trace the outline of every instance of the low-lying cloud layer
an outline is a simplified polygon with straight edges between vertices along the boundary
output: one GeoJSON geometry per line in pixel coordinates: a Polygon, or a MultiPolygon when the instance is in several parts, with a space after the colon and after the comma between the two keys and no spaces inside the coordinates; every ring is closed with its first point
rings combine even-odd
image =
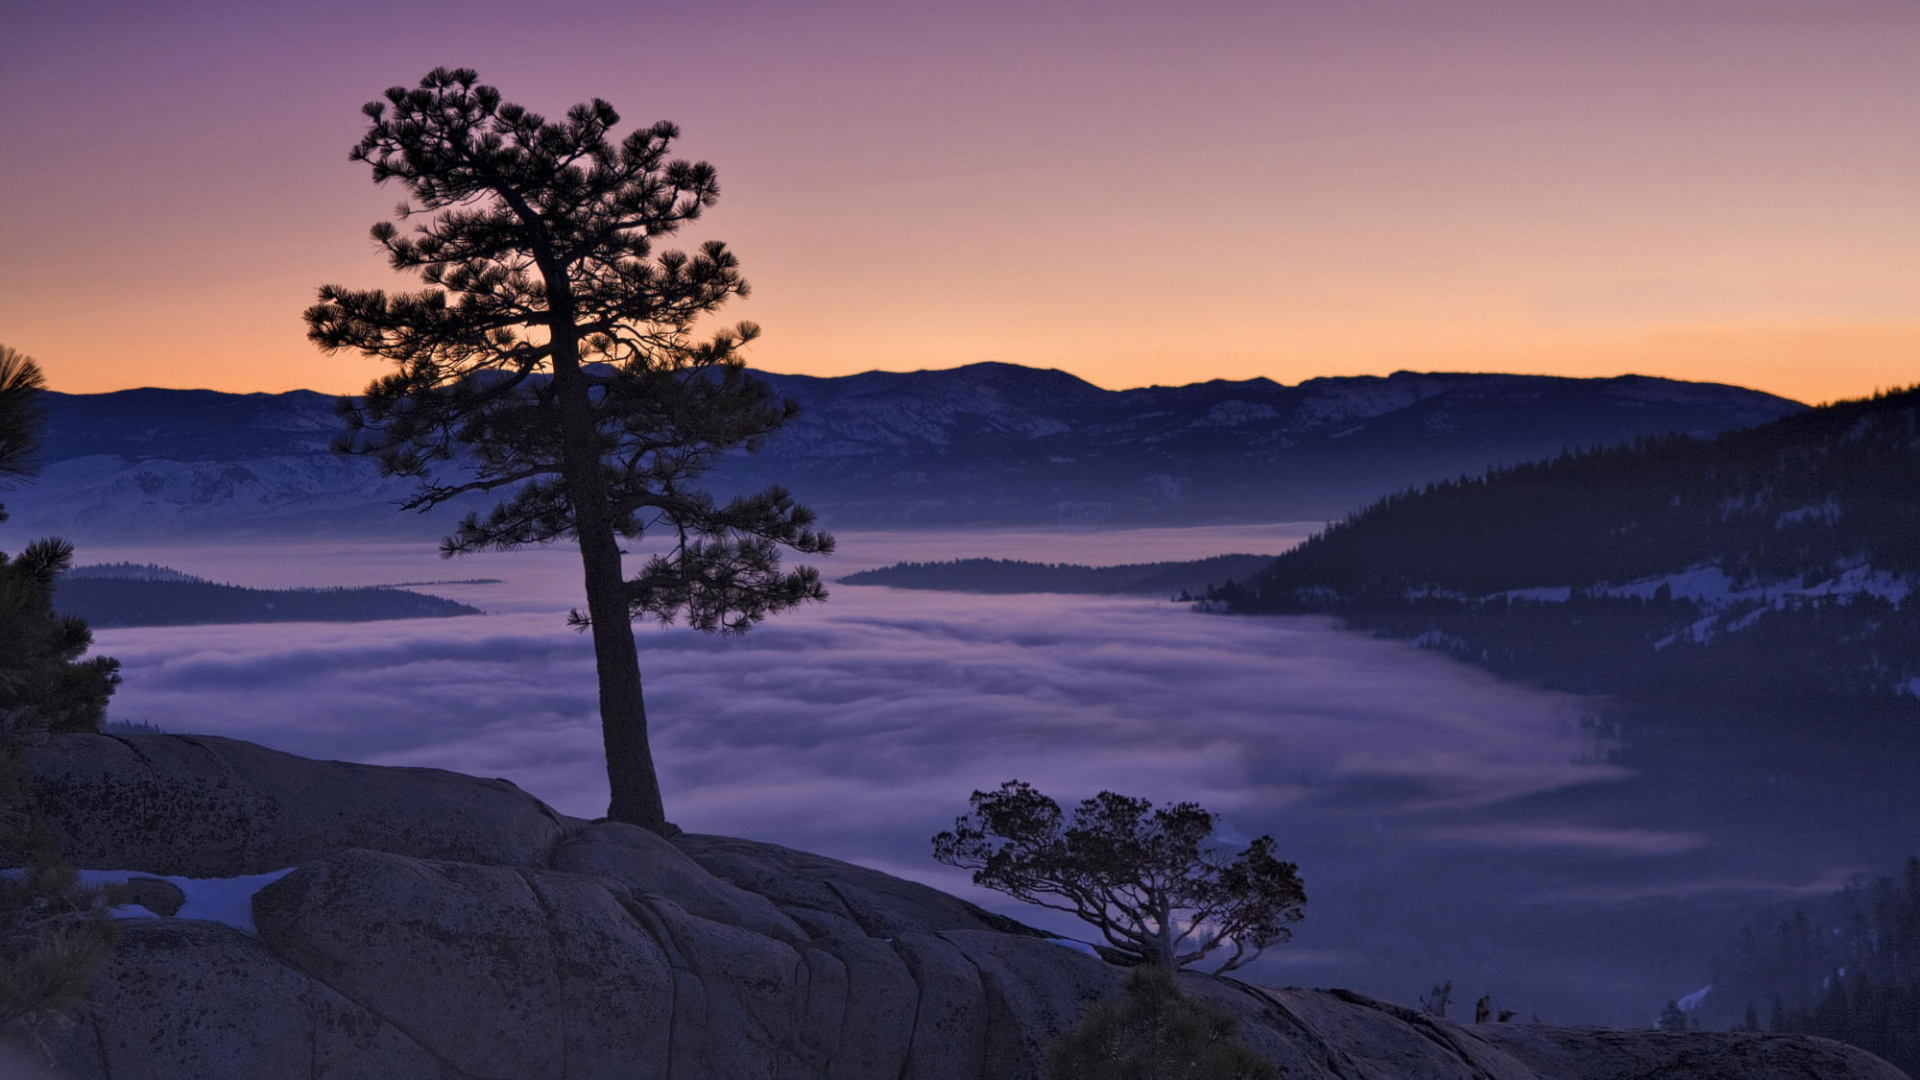
{"type": "MultiPolygon", "coordinates": [[[[737,640],[651,627],[640,634],[652,733],[671,818],[686,829],[770,839],[915,877],[1066,932],[1075,928],[973,887],[929,859],[927,839],[965,809],[968,793],[1018,776],[1066,802],[1109,788],[1158,800],[1191,799],[1222,814],[1232,835],[1271,833],[1301,866],[1311,898],[1296,944],[1278,949],[1255,977],[1357,986],[1404,999],[1445,978],[1518,1007],[1571,1019],[1630,1021],[1698,976],[1698,956],[1674,957],[1670,939],[1635,937],[1647,897],[1685,894],[1688,880],[1781,882],[1717,864],[1713,838],[1684,822],[1641,821],[1615,793],[1632,787],[1626,770],[1596,763],[1578,699],[1509,686],[1431,653],[1338,630],[1328,620],[1209,617],[1157,600],[1048,596],[976,596],[836,586],[830,603],[778,619],[737,640]],[[1591,963],[1603,953],[1620,974],[1598,978],[1591,963]]],[[[498,575],[506,583],[432,589],[497,613],[445,620],[113,630],[98,634],[100,649],[124,661],[126,680],[112,712],[168,730],[243,737],[303,754],[505,776],[568,814],[598,816],[606,802],[591,647],[559,617],[577,601],[573,555],[562,549],[444,565],[425,550],[367,547],[270,554],[262,549],[85,552],[83,557],[163,561],[189,572],[283,585],[498,575]]],[[[847,538],[855,554],[837,572],[898,558],[1025,554],[1014,540],[995,551],[978,533],[939,540],[847,538]]],[[[1070,540],[1052,537],[1054,559],[1074,559],[1070,540]]],[[[1149,557],[1184,557],[1174,537],[1149,557]]]]}

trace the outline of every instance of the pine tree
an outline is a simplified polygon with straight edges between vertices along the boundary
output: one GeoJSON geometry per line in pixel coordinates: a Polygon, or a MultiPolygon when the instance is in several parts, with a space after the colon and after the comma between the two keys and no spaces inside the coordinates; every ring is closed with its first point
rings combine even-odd
{"type": "Polygon", "coordinates": [[[757,447],[795,411],[743,368],[741,348],[759,334],[748,322],[696,340],[694,325],[748,288],[729,249],[709,241],[694,256],[654,246],[698,217],[720,192],[711,166],[667,159],[677,128],[662,122],[612,141],[619,114],[603,100],[577,105],[556,122],[508,102],[470,70],[435,69],[413,91],[397,86],[363,109],[372,125],[350,156],[407,190],[398,218],[416,222],[410,236],[388,221],[372,229],[396,270],[420,275],[427,288],[397,295],[327,285],[306,315],[311,339],[326,350],[352,349],[395,362],[397,371],[373,382],[360,402],[342,401],[348,432],[340,448],[375,455],[387,473],[421,481],[409,508],[424,510],[469,493],[512,492],[486,516],[469,515],[443,544],[444,555],[572,539],[582,557],[587,608],[572,621],[593,634],[613,819],[667,830],[651,753],[632,620],[636,614],[670,621],[680,614],[699,629],[740,632],[768,615],[826,595],[814,569],[782,570],[780,549],[825,555],[834,541],[779,487],[721,505],[696,482],[726,450],[757,447]],[[653,531],[674,538],[674,547],[627,580],[620,543],[653,531]]]}
{"type": "MultiPolygon", "coordinates": [[[[82,619],[57,614],[53,605],[55,580],[71,563],[72,547],[60,539],[34,541],[13,557],[0,553],[0,664],[0,739],[38,738],[48,733],[96,730],[118,679],[118,661],[102,657],[80,659],[92,644],[91,632],[82,619]]],[[[0,346],[0,482],[17,482],[35,475],[43,418],[39,402],[46,383],[36,362],[8,347],[0,346]]],[[[4,507],[0,507],[0,523],[7,519],[4,507]]]]}
{"type": "MultiPolygon", "coordinates": [[[[0,850],[16,869],[0,880],[0,1042],[46,1047],[42,1033],[71,1025],[88,1000],[95,971],[110,947],[115,928],[105,909],[117,900],[80,885],[43,824],[27,809],[28,781],[20,761],[21,747],[51,734],[96,730],[117,680],[117,662],[109,658],[79,659],[92,642],[83,620],[57,615],[53,606],[54,579],[68,567],[73,549],[63,541],[51,539],[31,543],[14,558],[0,552],[0,850]]],[[[0,345],[0,487],[34,476],[44,417],[40,405],[45,379],[33,359],[0,345]]]]}

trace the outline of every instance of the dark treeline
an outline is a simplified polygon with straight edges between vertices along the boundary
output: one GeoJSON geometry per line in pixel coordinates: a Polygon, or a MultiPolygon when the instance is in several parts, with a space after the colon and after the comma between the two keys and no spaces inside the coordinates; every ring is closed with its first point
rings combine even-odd
{"type": "Polygon", "coordinates": [[[1519,466],[1387,497],[1310,539],[1232,595],[1250,609],[1312,601],[1316,590],[1333,590],[1350,601],[1399,600],[1410,589],[1436,587],[1470,596],[1534,587],[1628,582],[1714,563],[1736,580],[1830,576],[1860,560],[1889,572],[1920,572],[1920,394],[1919,388],[1821,408],[1709,440],[1671,436],[1519,466]]]}
{"type": "Polygon", "coordinates": [[[1188,562],[1166,562],[1099,567],[985,558],[924,563],[909,562],[851,574],[841,579],[845,584],[890,586],[900,588],[1000,594],[1044,592],[1082,594],[1163,594],[1171,596],[1199,592],[1258,572],[1273,562],[1274,555],[1229,554],[1188,562]]]}
{"type": "Polygon", "coordinates": [[[1713,988],[1701,1011],[1701,1020],[1742,1028],[1817,1035],[1847,1042],[1873,1052],[1911,1074],[1920,1075],[1920,858],[1910,858],[1900,877],[1883,877],[1869,885],[1849,887],[1817,904],[1797,907],[1789,917],[1743,928],[1727,953],[1717,958],[1713,988]]]}
{"type": "Polygon", "coordinates": [[[1615,715],[1801,721],[1809,715],[1874,725],[1920,719],[1920,702],[1908,691],[1920,670],[1920,601],[1884,599],[1857,589],[1830,596],[1790,597],[1771,608],[1750,600],[1716,608],[1662,588],[1644,596],[1608,594],[1607,586],[1654,579],[1701,567],[1716,567],[1737,587],[1782,583],[1809,589],[1849,573],[1920,573],[1920,389],[1810,411],[1709,441],[1676,436],[1513,468],[1390,497],[1319,534],[1254,577],[1213,591],[1210,598],[1236,612],[1330,612],[1359,627],[1419,641],[1505,675],[1575,692],[1616,695],[1615,715]],[[1560,587],[1570,592],[1565,603],[1506,596],[1507,591],[1560,587]]]}
{"type": "Polygon", "coordinates": [[[263,590],[192,580],[156,580],[82,577],[59,580],[53,602],[62,613],[80,616],[94,627],[115,627],[303,621],[366,621],[479,614],[478,609],[439,597],[390,588],[346,588],[263,590]]]}
{"type": "Polygon", "coordinates": [[[1470,601],[1429,598],[1388,605],[1332,607],[1351,625],[1415,641],[1511,678],[1571,693],[1612,695],[1611,718],[1627,721],[1684,716],[1694,723],[1797,724],[1812,716],[1865,729],[1920,722],[1920,702],[1908,688],[1920,671],[1920,604],[1910,599],[1898,605],[1869,595],[1802,600],[1780,609],[1738,603],[1719,615],[1714,626],[1740,625],[1736,632],[1716,630],[1697,640],[1689,630],[1704,617],[1702,605],[1686,599],[1576,595],[1563,604],[1496,598],[1470,601]]]}
{"type": "Polygon", "coordinates": [[[205,579],[153,563],[137,564],[130,562],[95,564],[77,566],[66,572],[64,579],[97,578],[184,581],[205,581],[205,579]]]}

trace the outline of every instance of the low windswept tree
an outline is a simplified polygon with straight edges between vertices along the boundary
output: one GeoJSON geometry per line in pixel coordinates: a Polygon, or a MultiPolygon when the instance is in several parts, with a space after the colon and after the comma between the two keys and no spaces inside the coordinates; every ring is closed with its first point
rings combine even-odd
{"type": "Polygon", "coordinates": [[[972,871],[974,883],[1047,908],[1073,914],[1097,928],[1109,946],[1131,960],[1173,971],[1227,949],[1216,974],[1242,967],[1271,945],[1287,941],[1307,897],[1295,864],[1275,859],[1273,838],[1263,835],[1236,853],[1214,839],[1217,816],[1189,802],[1155,808],[1150,801],[1104,791],[1080,804],[1069,820],[1056,802],[1024,782],[1012,779],[993,792],[974,791],[970,812],[932,840],[936,860],[972,871]]]}
{"type": "Polygon", "coordinates": [[[420,276],[426,288],[399,294],[326,285],[306,315],[310,339],[328,351],[350,349],[394,362],[397,369],[340,405],[349,429],[339,448],[376,456],[385,472],[421,482],[407,509],[425,510],[470,493],[504,493],[490,513],[469,515],[443,543],[443,555],[572,540],[581,552],[587,608],[572,620],[593,635],[611,798],[609,817],[662,831],[667,825],[650,749],[633,618],[685,619],[698,629],[739,632],[774,613],[826,596],[813,568],[782,569],[781,550],[829,554],[833,538],[813,528],[813,514],[778,487],[722,504],[699,487],[700,477],[728,450],[755,449],[796,412],[744,369],[741,350],[759,331],[747,322],[696,339],[696,324],[748,288],[732,252],[713,241],[692,255],[655,246],[698,217],[720,194],[712,166],[668,159],[678,128],[663,122],[613,138],[618,113],[598,98],[554,121],[503,99],[470,70],[435,69],[414,89],[395,87],[363,110],[372,123],[350,156],[407,191],[397,216],[411,231],[383,221],[372,230],[395,270],[420,276]],[[627,579],[620,542],[652,534],[671,538],[671,548],[627,579]]]}

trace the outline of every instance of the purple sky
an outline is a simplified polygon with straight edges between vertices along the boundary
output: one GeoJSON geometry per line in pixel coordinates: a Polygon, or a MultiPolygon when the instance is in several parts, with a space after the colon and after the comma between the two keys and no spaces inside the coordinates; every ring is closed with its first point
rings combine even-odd
{"type": "Polygon", "coordinates": [[[634,122],[677,120],[686,152],[718,166],[726,195],[693,240],[718,236],[739,249],[756,294],[729,313],[767,326],[754,362],[774,370],[827,374],[996,360],[1065,368],[1106,386],[1425,369],[1657,374],[1742,383],[1817,401],[1920,379],[1920,3],[1886,0],[1201,4],[428,4],[81,3],[9,12],[0,142],[9,148],[0,204],[0,340],[40,358],[60,390],[93,391],[136,385],[353,391],[379,369],[312,350],[298,318],[319,283],[387,284],[365,232],[398,198],[344,158],[362,128],[358,105],[438,64],[472,65],[513,99],[552,113],[597,94],[634,122]]]}

